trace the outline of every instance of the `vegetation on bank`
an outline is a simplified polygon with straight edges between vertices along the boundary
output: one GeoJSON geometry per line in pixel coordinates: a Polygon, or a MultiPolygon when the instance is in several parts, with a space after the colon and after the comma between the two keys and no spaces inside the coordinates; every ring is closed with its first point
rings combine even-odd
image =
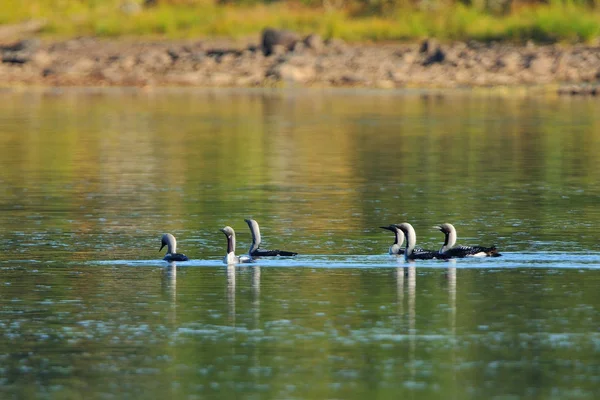
{"type": "Polygon", "coordinates": [[[217,36],[240,37],[255,34],[267,26],[294,30],[305,33],[316,32],[327,38],[335,37],[350,41],[412,40],[427,37],[454,40],[494,40],[552,42],[590,42],[600,36],[600,7],[595,0],[549,0],[543,3],[525,3],[514,0],[465,0],[458,2],[435,0],[305,0],[299,2],[260,2],[255,0],[28,0],[7,2],[0,10],[0,24],[16,23],[33,19],[44,19],[46,23],[41,33],[46,36],[59,37],[94,35],[107,37],[128,36],[157,36],[169,38],[186,38],[202,36],[217,36]]]}

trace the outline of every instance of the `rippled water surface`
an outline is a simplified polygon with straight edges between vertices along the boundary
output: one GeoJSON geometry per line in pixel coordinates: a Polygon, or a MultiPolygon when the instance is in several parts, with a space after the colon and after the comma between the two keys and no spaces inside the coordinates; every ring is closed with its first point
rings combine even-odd
{"type": "Polygon", "coordinates": [[[411,398],[592,399],[600,397],[600,120],[596,100],[451,92],[304,91],[222,90],[191,91],[75,90],[4,92],[0,111],[0,398],[28,399],[113,398],[233,398],[316,399],[411,398]],[[457,227],[459,244],[497,245],[503,257],[408,263],[386,254],[393,237],[379,226],[408,221],[416,228],[419,246],[438,249],[444,239],[432,226],[449,221],[457,227]],[[224,267],[225,238],[218,229],[228,224],[236,230],[238,254],[247,251],[251,238],[243,218],[253,217],[261,224],[264,247],[298,251],[296,258],[261,259],[251,265],[224,267]],[[191,261],[168,266],[158,251],[162,232],[172,232],[191,261]]]}

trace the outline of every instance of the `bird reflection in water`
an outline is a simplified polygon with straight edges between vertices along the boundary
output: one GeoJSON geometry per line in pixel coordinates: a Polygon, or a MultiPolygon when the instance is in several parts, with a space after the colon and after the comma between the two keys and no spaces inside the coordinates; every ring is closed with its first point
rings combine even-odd
{"type": "Polygon", "coordinates": [[[235,327],[236,310],[236,306],[235,302],[236,300],[235,296],[236,284],[236,269],[235,265],[227,265],[226,269],[227,277],[227,291],[228,313],[228,318],[230,323],[232,327],[235,327]]]}
{"type": "Polygon", "coordinates": [[[176,293],[177,289],[176,284],[177,270],[177,266],[175,262],[170,262],[167,267],[163,269],[161,283],[163,293],[165,297],[169,301],[170,307],[167,318],[171,325],[175,327],[177,320],[176,305],[176,293]]]}

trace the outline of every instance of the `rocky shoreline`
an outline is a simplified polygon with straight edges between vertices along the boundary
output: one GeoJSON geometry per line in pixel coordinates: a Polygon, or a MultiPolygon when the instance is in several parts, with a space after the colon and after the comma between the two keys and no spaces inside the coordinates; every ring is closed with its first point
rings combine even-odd
{"type": "Polygon", "coordinates": [[[239,42],[224,40],[168,41],[133,41],[86,38],[47,42],[34,39],[20,40],[0,47],[0,86],[36,85],[41,86],[181,86],[208,87],[343,87],[396,88],[409,87],[442,88],[542,85],[555,85],[560,94],[600,94],[596,85],[600,78],[600,47],[581,45],[570,46],[529,44],[524,46],[505,44],[460,43],[440,44],[432,39],[414,44],[389,43],[381,44],[348,44],[338,40],[323,41],[316,35],[279,42],[277,37],[269,42],[264,32],[262,40],[239,42]]]}

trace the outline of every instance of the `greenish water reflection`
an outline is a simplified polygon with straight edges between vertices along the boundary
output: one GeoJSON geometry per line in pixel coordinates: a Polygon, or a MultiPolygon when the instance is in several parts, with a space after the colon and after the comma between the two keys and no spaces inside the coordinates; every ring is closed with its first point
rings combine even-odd
{"type": "Polygon", "coordinates": [[[149,259],[154,258],[156,237],[161,231],[172,231],[179,239],[181,250],[198,259],[221,255],[223,244],[218,229],[230,223],[237,230],[245,247],[249,238],[243,219],[251,215],[262,224],[268,245],[281,248],[291,240],[296,250],[308,254],[378,254],[387,241],[377,227],[384,223],[411,220],[423,245],[438,246],[441,238],[430,226],[447,220],[455,224],[462,240],[494,243],[510,251],[541,250],[558,246],[570,250],[598,249],[594,227],[599,221],[600,143],[597,102],[578,99],[503,98],[461,94],[435,95],[301,91],[150,91],[71,91],[8,94],[0,106],[0,164],[2,227],[6,230],[3,251],[13,251],[45,242],[54,259],[149,259]]]}
{"type": "Polygon", "coordinates": [[[420,92],[211,90],[202,91],[74,90],[4,93],[0,108],[0,398],[193,398],[241,396],[251,398],[395,398],[406,395],[416,398],[594,398],[599,395],[600,373],[597,360],[600,347],[598,253],[600,138],[598,104],[594,100],[499,96],[467,93],[429,94],[420,92]],[[378,226],[409,220],[416,228],[421,246],[438,248],[442,238],[431,226],[452,221],[462,244],[496,244],[506,256],[494,260],[418,263],[411,267],[384,255],[393,238],[378,226]],[[261,261],[257,266],[234,269],[219,266],[226,244],[218,229],[229,224],[237,230],[239,252],[246,250],[251,238],[243,219],[249,216],[260,221],[266,247],[299,251],[301,256],[293,260],[261,261]],[[160,235],[167,230],[177,236],[179,248],[195,261],[174,270],[160,263],[160,235]]]}

